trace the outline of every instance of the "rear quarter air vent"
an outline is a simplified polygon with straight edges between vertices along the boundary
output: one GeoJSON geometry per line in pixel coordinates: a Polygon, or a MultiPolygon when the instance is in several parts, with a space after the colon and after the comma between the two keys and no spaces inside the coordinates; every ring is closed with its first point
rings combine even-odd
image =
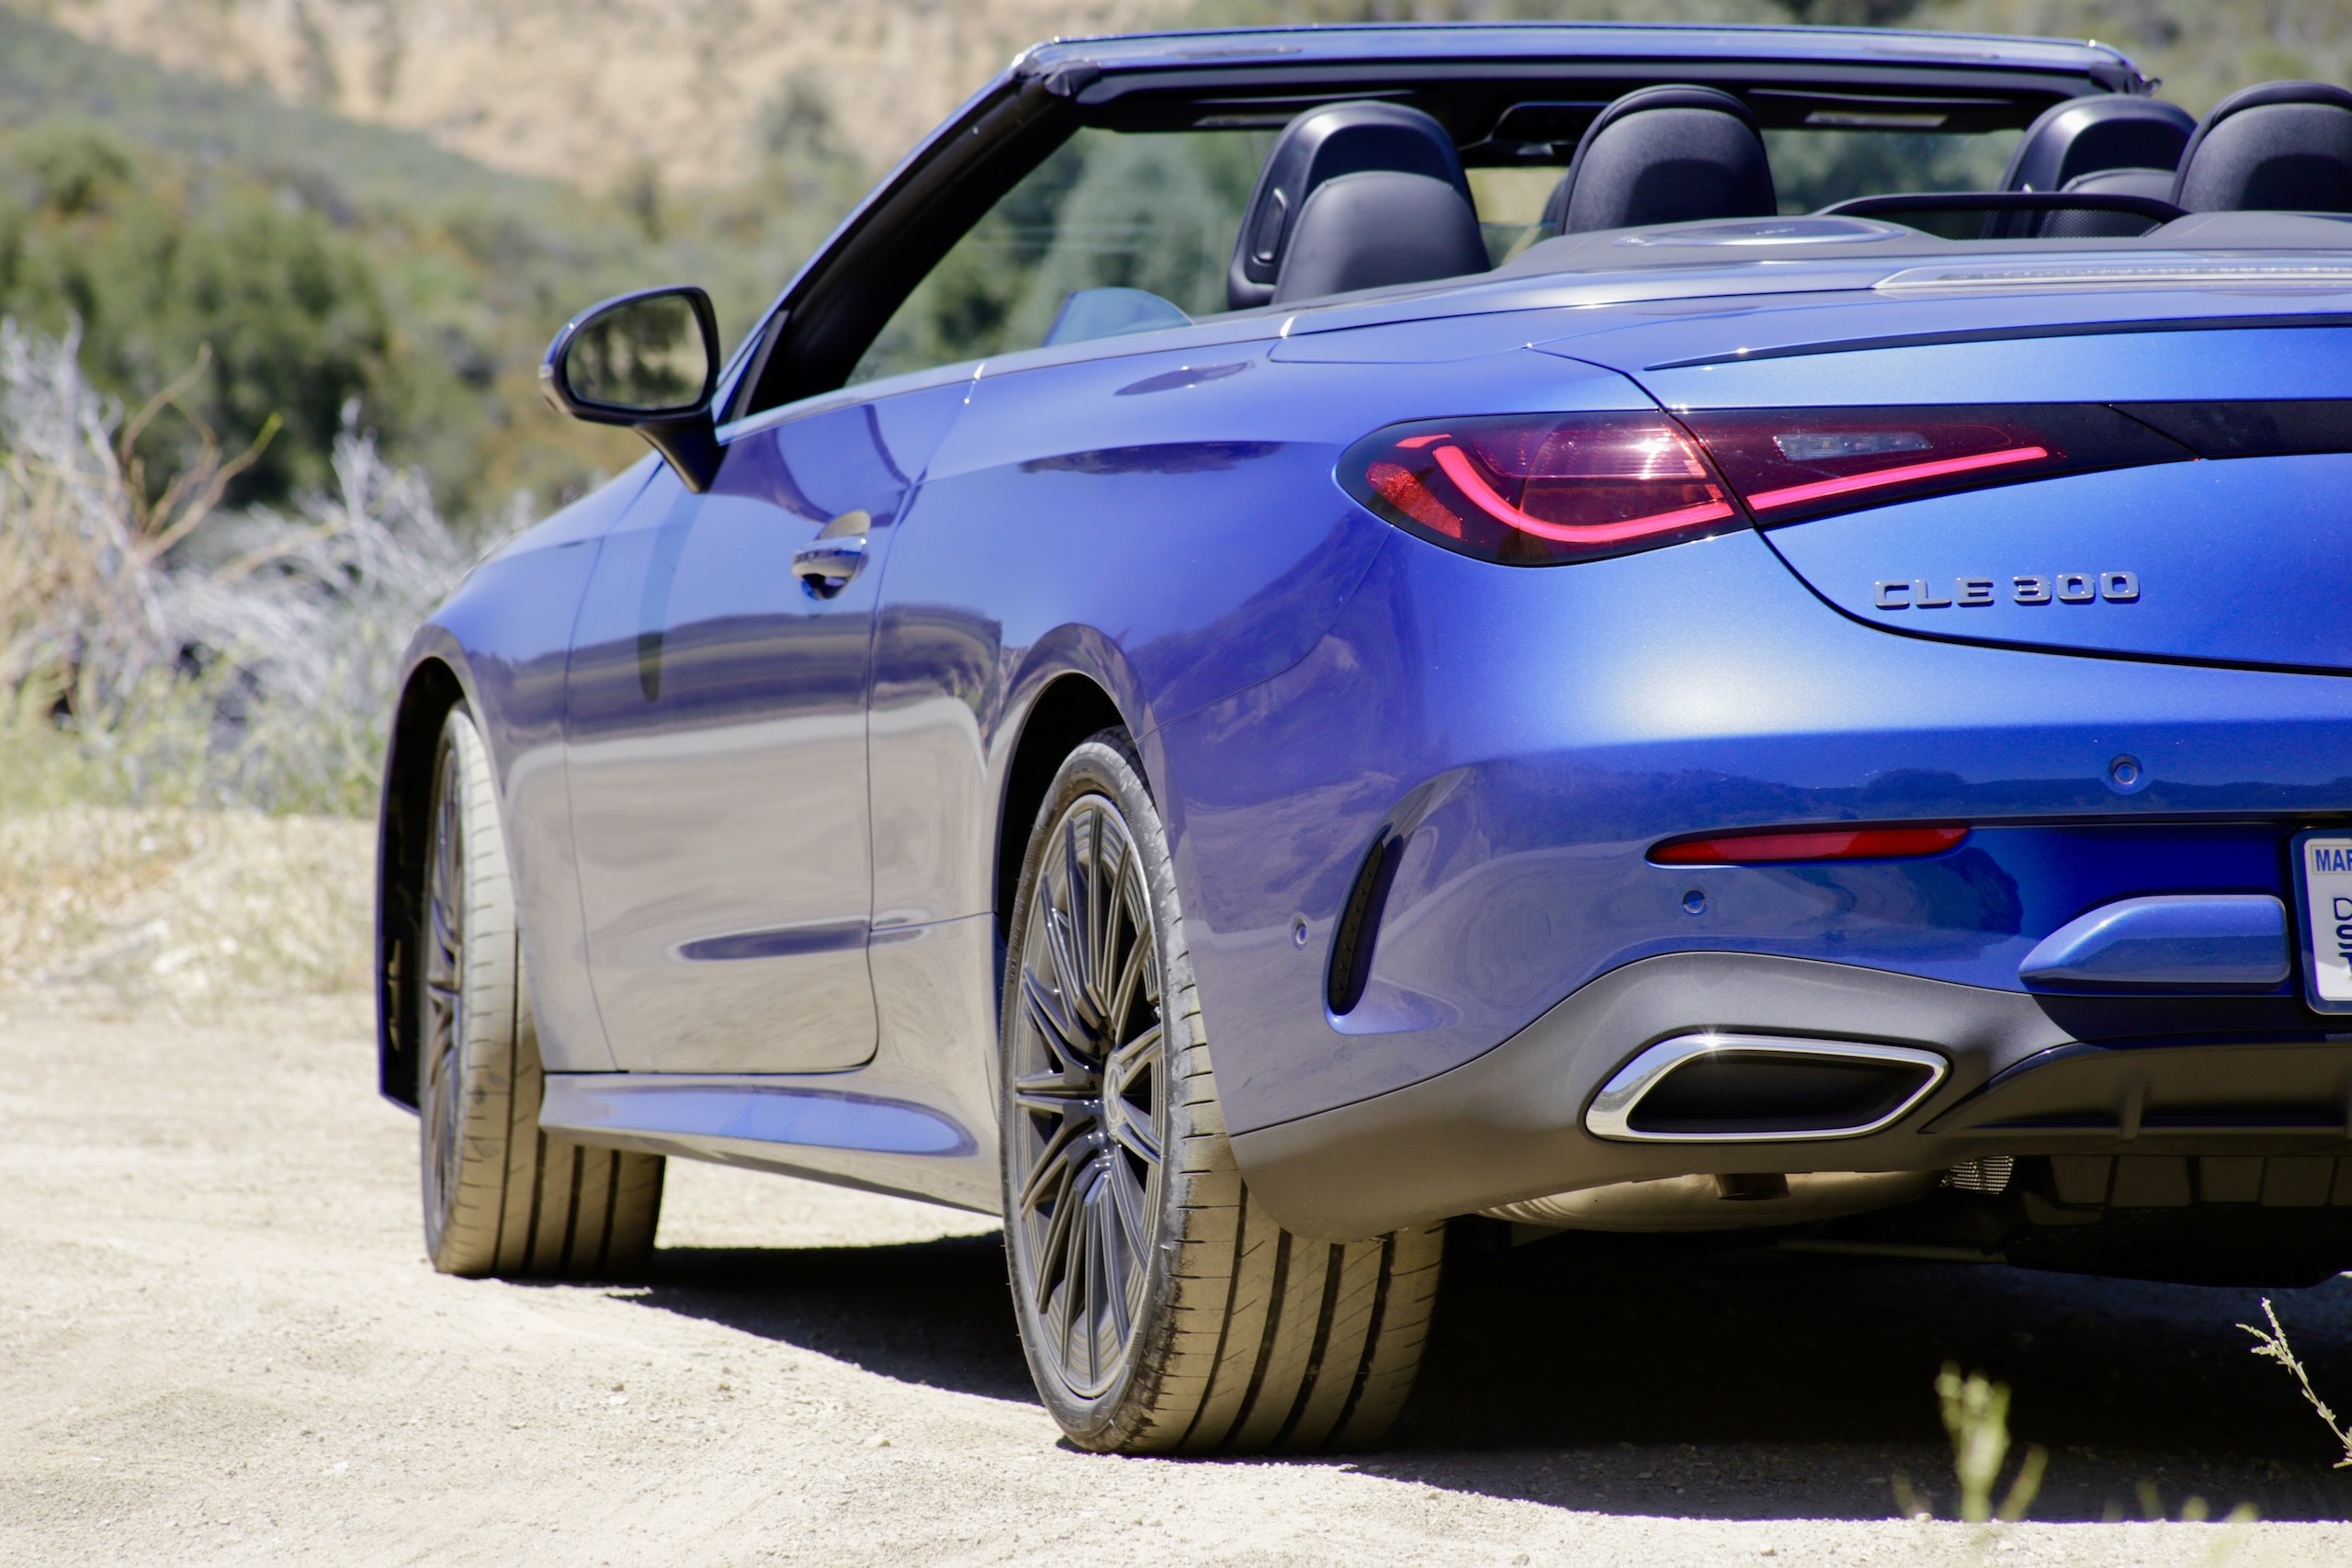
{"type": "Polygon", "coordinates": [[[1707,1032],[1678,1036],[1649,1046],[1621,1069],[1596,1097],[1585,1118],[1588,1131],[1604,1138],[1661,1142],[1782,1141],[1860,1136],[1887,1127],[1915,1107],[1945,1077],[1949,1064],[1934,1051],[1890,1044],[1707,1032]]]}
{"type": "Polygon", "coordinates": [[[1351,885],[1335,933],[1327,976],[1327,1004],[1334,1016],[1346,1017],[1362,1000],[1370,979],[1379,925],[1408,836],[1385,829],[1372,842],[1351,885]]]}

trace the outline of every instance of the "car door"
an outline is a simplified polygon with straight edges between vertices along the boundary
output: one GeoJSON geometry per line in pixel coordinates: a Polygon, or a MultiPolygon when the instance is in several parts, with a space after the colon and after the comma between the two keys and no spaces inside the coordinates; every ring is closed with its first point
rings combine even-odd
{"type": "Polygon", "coordinates": [[[590,976],[616,1065],[624,1070],[724,1073],[818,1071],[854,1067],[873,1055],[877,1026],[865,951],[872,909],[865,723],[874,604],[885,558],[928,453],[961,404],[961,382],[763,419],[730,433],[715,481],[697,496],[665,467],[605,540],[578,619],[568,671],[566,750],[590,976]]]}

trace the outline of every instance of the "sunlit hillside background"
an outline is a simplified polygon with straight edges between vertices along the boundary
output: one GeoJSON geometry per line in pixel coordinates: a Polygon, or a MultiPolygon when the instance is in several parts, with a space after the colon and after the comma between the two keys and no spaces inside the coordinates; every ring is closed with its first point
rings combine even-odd
{"type": "Polygon", "coordinates": [[[1559,17],[1883,25],[2092,37],[2121,46],[2196,110],[2240,83],[2290,76],[2346,80],[2352,14],[2345,0],[0,0],[0,811],[94,802],[363,814],[370,808],[387,680],[413,622],[489,540],[590,488],[639,454],[632,437],[563,423],[538,403],[532,371],[547,335],[572,308],[630,285],[679,279],[710,288],[731,341],[863,188],[1023,44],[1058,33],[1259,22],[1559,17]]]}

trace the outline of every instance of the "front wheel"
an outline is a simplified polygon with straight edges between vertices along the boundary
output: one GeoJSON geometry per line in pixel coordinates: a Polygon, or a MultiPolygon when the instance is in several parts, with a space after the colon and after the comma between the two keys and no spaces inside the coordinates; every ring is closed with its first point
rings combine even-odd
{"type": "Polygon", "coordinates": [[[1250,1195],[1234,1163],[1218,1106],[1163,825],[1125,735],[1110,730],[1080,746],[1063,764],[1030,838],[1012,921],[1000,1032],[1005,1219],[1012,1291],[1025,1352],[1043,1401],[1075,1445],[1096,1451],[1249,1451],[1363,1445],[1380,1438],[1402,1406],[1418,1367],[1438,1283],[1442,1228],[1429,1224],[1343,1245],[1312,1242],[1283,1231],[1250,1195]]]}
{"type": "Polygon", "coordinates": [[[589,1147],[539,1131],[542,1070],[518,938],[513,885],[485,748],[468,710],[460,705],[445,720],[435,762],[413,978],[420,1031],[420,1168],[426,1250],[437,1270],[467,1276],[608,1278],[638,1269],[650,1254],[659,1213],[664,1162],[661,1156],[589,1147]]]}

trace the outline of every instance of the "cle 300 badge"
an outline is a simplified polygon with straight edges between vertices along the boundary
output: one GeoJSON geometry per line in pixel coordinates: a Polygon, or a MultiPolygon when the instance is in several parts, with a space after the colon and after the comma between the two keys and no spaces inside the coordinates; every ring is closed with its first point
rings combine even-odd
{"type": "MultiPolygon", "coordinates": [[[[2016,576],[2008,578],[2010,602],[2023,606],[2052,604],[2134,603],[2141,597],[2138,575],[2131,570],[2016,576]]],[[[1874,584],[1874,607],[1888,610],[1993,606],[1997,601],[1996,578],[1962,576],[1951,580],[1948,592],[1940,580],[1878,580],[1874,584]]]]}

